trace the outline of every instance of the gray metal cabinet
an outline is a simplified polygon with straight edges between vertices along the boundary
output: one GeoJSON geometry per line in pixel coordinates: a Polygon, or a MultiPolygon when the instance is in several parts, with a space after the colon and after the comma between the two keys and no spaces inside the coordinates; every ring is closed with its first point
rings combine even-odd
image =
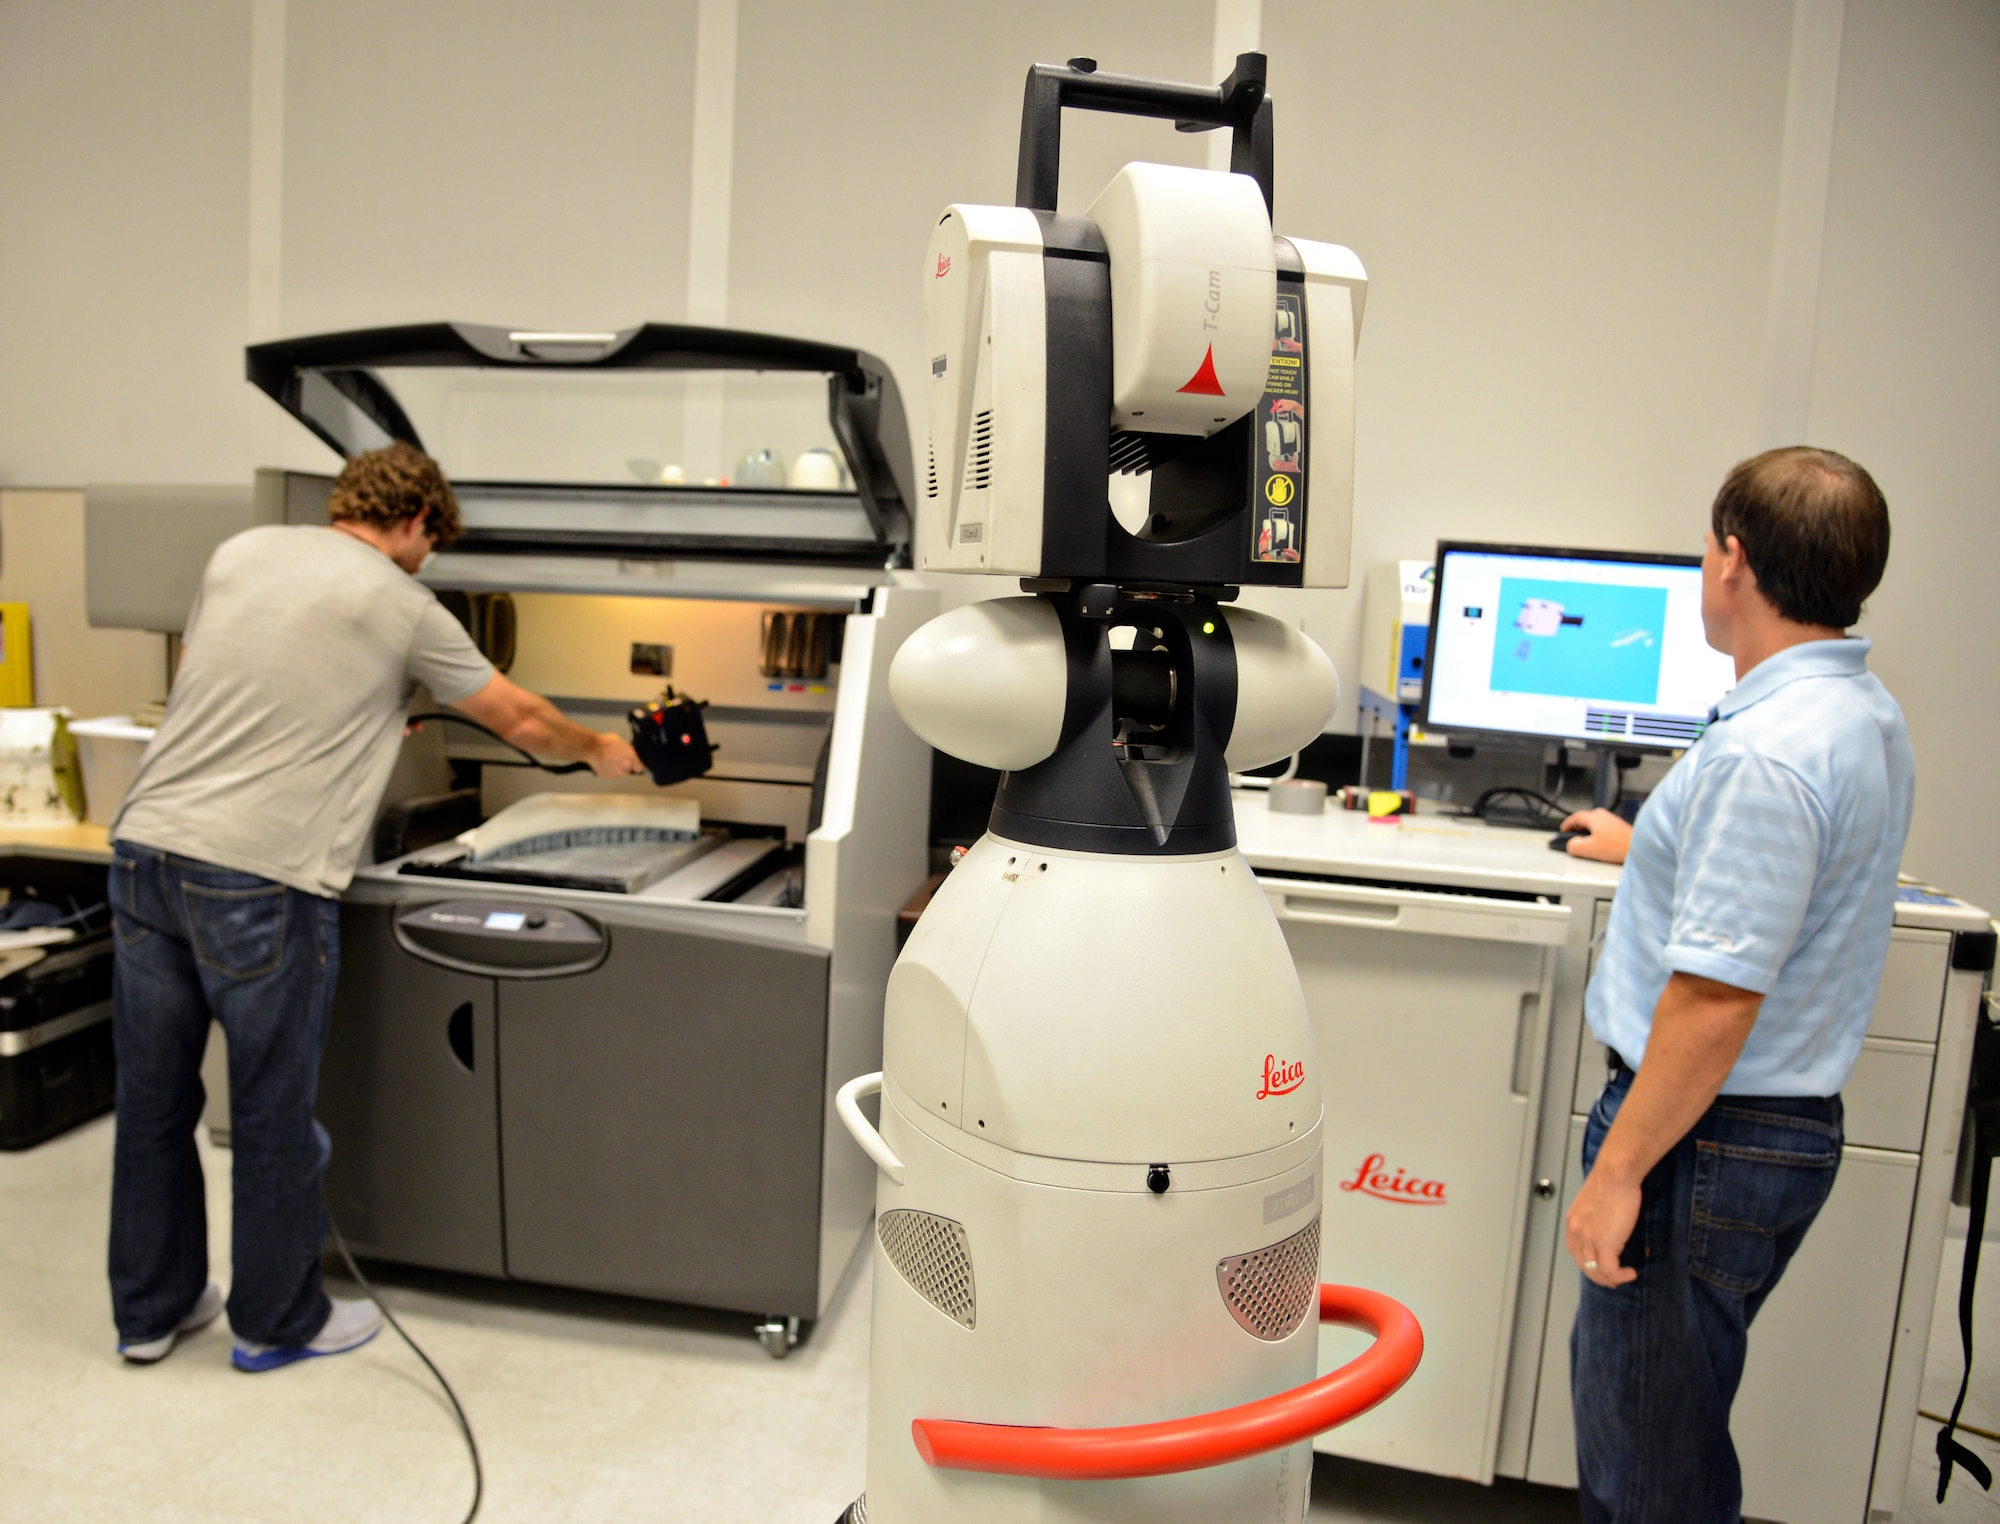
{"type": "MultiPolygon", "coordinates": [[[[1584,1024],[1585,991],[1616,893],[1618,871],[1546,851],[1540,836],[1423,816],[1386,829],[1343,810],[1312,816],[1272,815],[1261,797],[1237,797],[1238,836],[1287,930],[1312,1012],[1327,1096],[1325,1275],[1361,1279],[1409,1302],[1434,1336],[1420,1372],[1393,1402],[1321,1441],[1369,1459],[1485,1479],[1498,1475],[1573,1486],[1575,1466],[1567,1347],[1579,1276],[1563,1247],[1563,1214],[1577,1190],[1582,1119],[1605,1082],[1604,1054],[1584,1024]],[[1568,933],[1552,954],[1544,1048],[1517,1065],[1515,1091],[1531,1094],[1529,1119],[1474,1103],[1494,1082],[1491,1036],[1504,1011],[1489,1002],[1483,1025],[1446,1023],[1454,960],[1439,945],[1466,932],[1417,924],[1444,900],[1466,908],[1501,897],[1568,911],[1568,933]],[[1351,1182],[1365,1150],[1441,1185],[1443,1206],[1389,1207],[1371,1234],[1351,1182]],[[1516,1255],[1497,1309],[1480,1252],[1458,1248],[1460,1230],[1516,1255]],[[1526,1228],[1505,1222],[1490,1197],[1510,1177],[1526,1228]],[[1450,1420],[1439,1433],[1394,1433],[1396,1413],[1450,1420]],[[1317,881],[1337,904],[1313,905],[1292,878],[1317,881]],[[1531,1170],[1510,1174],[1523,1133],[1532,1139],[1531,1170]],[[1338,935],[1301,929],[1317,916],[1342,922],[1338,935]],[[1367,1143],[1356,1127],[1395,1146],[1367,1143]]],[[[1940,1262],[1974,1020],[1988,976],[1987,912],[1917,885],[1901,891],[1884,976],[1860,1060],[1845,1091],[1848,1147],[1830,1201],[1753,1329],[1732,1426],[1743,1466],[1746,1514],[1789,1524],[1856,1524],[1897,1511],[1903,1498],[1940,1262]]],[[[1360,1337],[1335,1332],[1322,1340],[1322,1368],[1360,1347],[1360,1337]]]]}
{"type": "MultiPolygon", "coordinates": [[[[1875,1509],[1898,1504],[1911,1417],[1887,1398],[1899,1342],[1910,1343],[1909,1358],[1921,1367],[1922,1346],[1899,1339],[1899,1324],[1929,1317],[1927,1299],[1936,1274],[1934,1253],[1927,1268],[1911,1265],[1913,1246],[1931,1236],[1913,1227],[1924,1155],[1941,1152],[1931,1124],[1955,1133],[1955,1120],[1933,1118],[1941,1020],[1950,996],[1950,932],[1901,924],[1893,931],[1884,979],[1860,1060],[1844,1093],[1847,1144],[1835,1187],[1801,1249],[1754,1325],[1731,1426],[1742,1466],[1746,1515],[1793,1524],[1864,1520],[1875,1509]]],[[[1551,1282],[1527,1479],[1558,1485],[1575,1485],[1575,1450],[1569,1398],[1568,1334],[1580,1293],[1577,1274],[1564,1258],[1556,1263],[1551,1282]]],[[[1561,1202],[1569,1202],[1581,1185],[1579,1158],[1585,1113],[1604,1083],[1604,1050],[1585,1033],[1580,1043],[1561,1202]]]]}
{"type": "MultiPolygon", "coordinates": [[[[1812,1521],[1864,1519],[1881,1412],[1882,1385],[1893,1342],[1919,1160],[1909,1155],[1851,1146],[1845,1150],[1835,1186],[1801,1249],[1755,1324],[1731,1425],[1743,1469],[1745,1515],[1761,1519],[1812,1521]],[[1829,1311],[1840,1308],[1836,1327],[1829,1327],[1829,1311]]],[[[1542,1359],[1542,1390],[1527,1479],[1555,1485],[1576,1485],[1574,1433],[1569,1413],[1569,1335],[1580,1294],[1580,1276],[1560,1267],[1551,1285],[1542,1359]]],[[[1582,1184],[1580,1159],[1584,1118],[1574,1118],[1561,1200],[1572,1200],[1582,1184]]]]}
{"type": "Polygon", "coordinates": [[[344,961],[317,1107],[334,1145],[327,1188],[341,1228],[358,1251],[391,1261],[808,1320],[820,1312],[829,955],[823,949],[669,928],[643,909],[593,905],[594,914],[516,896],[503,899],[343,906],[344,961]]]}
{"type": "Polygon", "coordinates": [[[613,925],[609,956],[598,970],[579,976],[499,985],[500,1095],[508,1271],[518,1278],[810,1319],[817,1314],[821,1121],[826,1035],[827,961],[825,954],[613,925]]]}
{"type": "Polygon", "coordinates": [[[341,917],[343,963],[321,1075],[318,1115],[334,1144],[325,1186],[336,1220],[355,1251],[433,1268],[491,1275],[504,1275],[494,980],[405,956],[395,945],[390,908],[345,904],[341,917]]]}

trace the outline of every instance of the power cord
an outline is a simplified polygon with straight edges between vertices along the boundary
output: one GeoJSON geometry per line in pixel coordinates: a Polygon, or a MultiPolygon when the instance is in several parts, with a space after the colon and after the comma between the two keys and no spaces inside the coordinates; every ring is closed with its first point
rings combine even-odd
{"type": "MultiPolygon", "coordinates": [[[[1960,1420],[1954,1425],[1957,1430],[1970,1433],[2000,1443],[2000,1432],[1976,1426],[1960,1420]]],[[[1951,1425],[1952,1421],[1945,1416],[1919,1408],[1919,1417],[1944,1425],[1951,1425]]]]}
{"type": "Polygon", "coordinates": [[[1461,818],[1476,818],[1498,825],[1542,829],[1556,829],[1571,812],[1554,799],[1530,789],[1518,786],[1502,786],[1487,789],[1479,795],[1470,807],[1461,813],[1461,818]]]}
{"type": "Polygon", "coordinates": [[[464,1410],[451,1384],[431,1359],[401,1324],[357,1265],[345,1240],[333,1218],[328,1206],[328,1223],[332,1238],[346,1270],[378,1308],[384,1318],[433,1376],[447,1398],[468,1448],[474,1476],[474,1496],[461,1524],[471,1524],[478,1514],[483,1500],[483,1465],[474,1433],[464,1410]]]}
{"type": "Polygon", "coordinates": [[[589,771],[589,764],[583,761],[555,764],[542,761],[489,728],[464,716],[440,711],[435,711],[408,717],[406,725],[413,728],[429,721],[453,723],[479,732],[517,753],[521,760],[487,761],[484,766],[529,767],[555,774],[567,774],[589,771]]]}

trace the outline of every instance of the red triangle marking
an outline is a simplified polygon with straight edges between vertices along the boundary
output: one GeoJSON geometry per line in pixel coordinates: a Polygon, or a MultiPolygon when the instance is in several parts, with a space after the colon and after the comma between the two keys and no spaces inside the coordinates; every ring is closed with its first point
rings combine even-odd
{"type": "Polygon", "coordinates": [[[1216,396],[1220,397],[1225,395],[1216,372],[1211,343],[1203,360],[1190,381],[1177,390],[1182,393],[1216,396]]]}

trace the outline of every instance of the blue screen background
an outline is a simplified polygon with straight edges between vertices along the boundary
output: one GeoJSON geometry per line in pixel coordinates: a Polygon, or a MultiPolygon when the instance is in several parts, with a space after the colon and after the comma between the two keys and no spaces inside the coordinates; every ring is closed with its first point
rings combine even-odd
{"type": "Polygon", "coordinates": [[[1502,578],[1490,685],[1492,690],[1645,705],[1657,704],[1668,596],[1665,588],[1521,578],[1502,578]],[[1529,635],[1515,624],[1525,604],[1535,598],[1561,605],[1564,615],[1581,618],[1581,624],[1563,624],[1551,635],[1529,635]]]}

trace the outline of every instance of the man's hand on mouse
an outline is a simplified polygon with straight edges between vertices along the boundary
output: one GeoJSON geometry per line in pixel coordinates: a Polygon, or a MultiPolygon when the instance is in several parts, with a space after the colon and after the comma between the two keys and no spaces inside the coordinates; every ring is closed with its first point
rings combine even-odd
{"type": "Polygon", "coordinates": [[[1565,832],[1588,832],[1576,836],[1567,846],[1568,855],[1619,865],[1625,862],[1633,832],[1632,825],[1608,809],[1594,808],[1572,814],[1562,822],[1561,830],[1565,832]]]}

